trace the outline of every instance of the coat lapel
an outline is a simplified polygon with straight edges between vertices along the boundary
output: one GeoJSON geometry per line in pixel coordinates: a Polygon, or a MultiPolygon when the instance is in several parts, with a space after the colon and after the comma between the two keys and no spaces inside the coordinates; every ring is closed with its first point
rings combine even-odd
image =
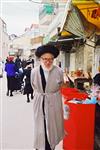
{"type": "Polygon", "coordinates": [[[46,84],[46,80],[44,74],[44,72],[40,64],[40,72],[42,84],[43,91],[45,92],[46,84]]]}

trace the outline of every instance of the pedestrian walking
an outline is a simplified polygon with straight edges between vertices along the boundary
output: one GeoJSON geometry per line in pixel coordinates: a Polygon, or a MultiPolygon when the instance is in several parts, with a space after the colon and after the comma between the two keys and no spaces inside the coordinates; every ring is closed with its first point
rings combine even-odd
{"type": "Polygon", "coordinates": [[[34,69],[34,59],[32,59],[32,66],[34,69]]]}
{"type": "Polygon", "coordinates": [[[25,68],[27,63],[26,59],[22,59],[21,66],[23,69],[25,68]]]}
{"type": "Polygon", "coordinates": [[[17,54],[17,58],[15,60],[16,67],[18,72],[19,72],[19,68],[21,68],[21,60],[17,54]]]}
{"type": "Polygon", "coordinates": [[[31,99],[33,99],[33,89],[31,85],[30,78],[32,66],[32,62],[31,61],[27,62],[26,67],[23,72],[23,77],[25,77],[25,82],[24,93],[22,93],[27,95],[27,102],[30,102],[30,97],[29,97],[31,94],[31,99]]]}
{"type": "MultiPolygon", "coordinates": [[[[98,103],[96,105],[95,118],[95,136],[94,149],[100,149],[99,145],[96,139],[100,139],[100,103],[98,100],[98,103]]],[[[99,89],[96,91],[97,93],[100,92],[100,65],[98,68],[98,73],[93,77],[93,81],[95,89],[99,89]]]]}
{"type": "Polygon", "coordinates": [[[34,90],[33,109],[33,115],[34,125],[33,127],[34,131],[33,136],[34,134],[33,148],[35,148],[37,150],[54,150],[56,145],[63,139],[64,135],[63,115],[62,99],[60,91],[61,86],[63,82],[63,73],[62,69],[58,66],[53,65],[53,62],[55,58],[59,55],[59,51],[55,46],[49,45],[44,45],[39,47],[38,47],[35,53],[35,55],[39,58],[40,62],[40,65],[33,69],[32,68],[31,79],[31,83],[34,90]]]}
{"type": "Polygon", "coordinates": [[[14,57],[9,56],[7,59],[5,66],[5,70],[7,74],[7,95],[8,97],[10,93],[10,96],[13,96],[12,92],[14,91],[15,87],[15,80],[16,68],[15,63],[13,61],[14,57]]]}
{"type": "Polygon", "coordinates": [[[100,86],[100,67],[98,67],[98,72],[93,78],[93,83],[99,86],[100,86]]]}

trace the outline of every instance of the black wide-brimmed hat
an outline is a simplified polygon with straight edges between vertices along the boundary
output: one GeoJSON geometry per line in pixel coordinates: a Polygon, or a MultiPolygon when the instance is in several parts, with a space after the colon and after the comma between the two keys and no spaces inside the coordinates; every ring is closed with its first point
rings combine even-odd
{"type": "Polygon", "coordinates": [[[32,64],[32,61],[31,60],[27,60],[26,65],[28,65],[32,64]]]}
{"type": "Polygon", "coordinates": [[[59,54],[59,52],[58,48],[52,45],[46,44],[48,45],[43,45],[37,48],[35,52],[35,54],[39,59],[43,54],[47,53],[51,53],[54,57],[55,59],[59,54]]]}

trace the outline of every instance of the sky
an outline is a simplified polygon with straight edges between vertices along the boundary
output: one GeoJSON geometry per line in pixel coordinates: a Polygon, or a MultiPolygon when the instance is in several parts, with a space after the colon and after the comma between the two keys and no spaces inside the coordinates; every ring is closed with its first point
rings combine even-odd
{"type": "MultiPolygon", "coordinates": [[[[1,0],[1,4],[0,8],[1,6],[1,11],[0,15],[3,20],[7,25],[7,30],[8,34],[15,34],[19,36],[20,35],[24,33],[25,28],[26,28],[30,27],[32,23],[39,23],[38,17],[38,13],[40,5],[41,4],[35,3],[33,3],[28,0],[1,0]]],[[[40,1],[38,0],[34,0],[38,2],[40,1]]]]}

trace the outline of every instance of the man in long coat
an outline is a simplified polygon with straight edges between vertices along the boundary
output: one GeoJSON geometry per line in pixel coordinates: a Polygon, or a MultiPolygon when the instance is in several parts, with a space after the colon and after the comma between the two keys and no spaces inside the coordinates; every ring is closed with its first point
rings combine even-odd
{"type": "Polygon", "coordinates": [[[35,54],[40,60],[40,66],[37,67],[32,70],[31,75],[31,83],[34,90],[33,110],[34,128],[34,134],[33,132],[34,139],[33,144],[33,148],[40,150],[53,150],[58,143],[63,139],[64,135],[63,115],[62,99],[60,91],[60,88],[63,82],[63,73],[61,69],[61,68],[58,67],[53,65],[53,60],[58,56],[59,52],[59,50],[55,47],[51,45],[45,45],[38,47],[35,54]]]}

